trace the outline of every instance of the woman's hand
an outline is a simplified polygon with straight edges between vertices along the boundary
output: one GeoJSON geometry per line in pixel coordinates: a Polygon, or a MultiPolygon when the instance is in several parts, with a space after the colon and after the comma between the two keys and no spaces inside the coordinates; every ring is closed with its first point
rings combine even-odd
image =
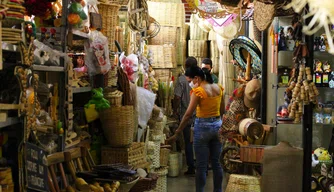
{"type": "Polygon", "coordinates": [[[177,137],[177,135],[175,134],[167,139],[166,140],[166,144],[170,144],[170,145],[174,143],[176,141],[177,137]]]}

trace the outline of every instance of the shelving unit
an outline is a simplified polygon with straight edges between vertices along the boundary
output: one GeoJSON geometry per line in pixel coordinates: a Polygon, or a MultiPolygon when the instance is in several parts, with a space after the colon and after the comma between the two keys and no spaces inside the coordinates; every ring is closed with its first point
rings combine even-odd
{"type": "Polygon", "coordinates": [[[38,71],[53,72],[65,72],[65,68],[60,66],[53,66],[37,65],[33,65],[32,68],[34,71],[38,71]]]}
{"type": "Polygon", "coordinates": [[[17,124],[21,121],[20,120],[18,117],[8,117],[6,121],[4,122],[0,122],[0,128],[2,128],[17,124]]]}
{"type": "Polygon", "coordinates": [[[93,89],[90,87],[78,87],[80,88],[75,88],[71,89],[73,90],[73,93],[80,93],[89,92],[93,89]]]}

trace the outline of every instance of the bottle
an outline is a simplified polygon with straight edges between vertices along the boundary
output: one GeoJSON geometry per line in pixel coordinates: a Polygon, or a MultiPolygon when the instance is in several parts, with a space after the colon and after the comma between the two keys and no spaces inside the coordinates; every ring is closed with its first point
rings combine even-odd
{"type": "Polygon", "coordinates": [[[330,65],[328,61],[326,61],[323,66],[323,70],[322,83],[323,87],[329,87],[329,77],[331,73],[330,65]]]}
{"type": "Polygon", "coordinates": [[[287,70],[286,68],[282,76],[281,77],[281,82],[283,86],[287,86],[289,82],[289,75],[287,70]]]}
{"type": "Polygon", "coordinates": [[[315,73],[314,71],[315,77],[315,83],[317,87],[321,87],[322,85],[322,76],[323,72],[322,67],[322,62],[318,60],[315,60],[315,73]]]}

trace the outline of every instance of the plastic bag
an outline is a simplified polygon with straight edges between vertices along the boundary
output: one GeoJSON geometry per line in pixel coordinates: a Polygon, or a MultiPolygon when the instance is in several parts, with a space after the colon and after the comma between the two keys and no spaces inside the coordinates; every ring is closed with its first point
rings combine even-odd
{"type": "Polygon", "coordinates": [[[95,30],[91,32],[90,37],[90,44],[89,46],[85,46],[85,52],[87,53],[85,57],[85,62],[88,69],[88,71],[89,75],[104,74],[105,74],[110,70],[111,66],[109,56],[108,40],[107,39],[101,32],[95,30]]]}
{"type": "Polygon", "coordinates": [[[128,77],[129,81],[133,82],[134,84],[138,76],[138,72],[137,74],[139,68],[138,65],[138,56],[134,54],[131,54],[127,56],[124,55],[124,52],[123,52],[120,57],[121,66],[122,68],[126,73],[128,77]]]}
{"type": "Polygon", "coordinates": [[[156,97],[156,94],[153,93],[141,87],[137,87],[137,94],[138,108],[137,106],[138,112],[138,123],[142,128],[146,128],[148,120],[150,119],[153,109],[156,97]]]}
{"type": "Polygon", "coordinates": [[[60,57],[64,57],[66,62],[68,60],[68,56],[66,54],[59,51],[53,49],[48,46],[37,40],[34,40],[34,45],[36,48],[34,52],[34,63],[37,64],[55,66],[59,66],[60,64],[60,57]]]}

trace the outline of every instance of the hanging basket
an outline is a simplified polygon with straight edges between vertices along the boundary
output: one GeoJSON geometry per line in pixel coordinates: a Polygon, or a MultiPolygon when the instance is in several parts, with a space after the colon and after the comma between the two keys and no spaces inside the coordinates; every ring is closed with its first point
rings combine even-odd
{"type": "Polygon", "coordinates": [[[134,123],[133,112],[133,106],[127,105],[129,106],[113,106],[110,108],[99,113],[100,117],[100,118],[104,132],[104,134],[110,146],[115,147],[122,147],[127,146],[131,144],[133,140],[134,123]]]}

